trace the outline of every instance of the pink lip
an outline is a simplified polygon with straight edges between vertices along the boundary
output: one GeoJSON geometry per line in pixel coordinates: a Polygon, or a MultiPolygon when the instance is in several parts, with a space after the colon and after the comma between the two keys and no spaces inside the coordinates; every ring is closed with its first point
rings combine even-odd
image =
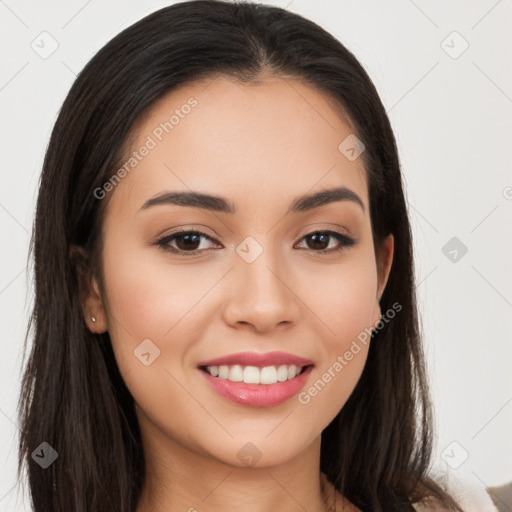
{"type": "Polygon", "coordinates": [[[261,368],[266,366],[293,365],[301,367],[312,365],[313,361],[291,354],[278,351],[275,351],[262,354],[255,352],[247,352],[237,353],[198,363],[198,367],[213,366],[228,365],[255,366],[261,368]]]}
{"type": "Polygon", "coordinates": [[[211,375],[205,370],[200,370],[210,387],[220,395],[236,403],[254,407],[271,407],[283,403],[298,393],[304,386],[308,378],[312,371],[313,366],[308,366],[301,374],[290,380],[273,384],[246,384],[242,382],[232,382],[226,379],[222,379],[211,375]]]}

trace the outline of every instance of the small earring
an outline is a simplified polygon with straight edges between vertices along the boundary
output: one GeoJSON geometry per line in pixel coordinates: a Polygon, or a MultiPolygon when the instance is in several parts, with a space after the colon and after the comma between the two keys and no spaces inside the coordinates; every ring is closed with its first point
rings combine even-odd
{"type": "Polygon", "coordinates": [[[91,318],[93,323],[97,322],[96,321],[96,319],[93,315],[91,318]]]}

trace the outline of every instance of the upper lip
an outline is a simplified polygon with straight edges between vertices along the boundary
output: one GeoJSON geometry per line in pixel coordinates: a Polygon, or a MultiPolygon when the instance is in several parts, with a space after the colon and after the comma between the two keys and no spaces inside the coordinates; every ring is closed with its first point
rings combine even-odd
{"type": "Polygon", "coordinates": [[[269,353],[245,352],[236,353],[201,362],[197,365],[199,367],[229,365],[253,366],[258,367],[286,365],[294,365],[300,367],[308,366],[314,364],[311,360],[300,357],[293,354],[278,351],[268,352],[269,353]]]}

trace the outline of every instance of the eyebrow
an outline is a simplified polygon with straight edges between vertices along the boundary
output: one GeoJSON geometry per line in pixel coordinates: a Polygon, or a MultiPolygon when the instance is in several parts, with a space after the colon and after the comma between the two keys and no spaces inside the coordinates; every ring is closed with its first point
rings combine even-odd
{"type": "MultiPolygon", "coordinates": [[[[154,197],[147,200],[139,210],[143,210],[158,205],[175,205],[189,207],[195,207],[223,213],[234,214],[238,211],[235,204],[220,196],[210,195],[192,191],[187,192],[164,192],[154,197]]],[[[306,211],[326,205],[333,202],[344,201],[352,201],[359,205],[365,213],[365,207],[363,202],[357,194],[345,186],[323,190],[316,193],[307,194],[297,198],[292,202],[288,209],[287,214],[306,211]]]]}

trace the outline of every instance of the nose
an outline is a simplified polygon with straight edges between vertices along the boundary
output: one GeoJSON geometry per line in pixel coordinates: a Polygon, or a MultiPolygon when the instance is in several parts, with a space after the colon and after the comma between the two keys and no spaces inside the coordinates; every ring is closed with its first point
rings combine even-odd
{"type": "Polygon", "coordinates": [[[277,260],[270,250],[265,249],[256,260],[250,264],[236,254],[235,267],[230,274],[230,280],[227,293],[228,299],[223,312],[224,321],[229,325],[238,329],[242,326],[246,326],[254,331],[262,333],[296,324],[300,316],[300,300],[294,292],[293,274],[290,270],[285,271],[285,263],[277,260]]]}

